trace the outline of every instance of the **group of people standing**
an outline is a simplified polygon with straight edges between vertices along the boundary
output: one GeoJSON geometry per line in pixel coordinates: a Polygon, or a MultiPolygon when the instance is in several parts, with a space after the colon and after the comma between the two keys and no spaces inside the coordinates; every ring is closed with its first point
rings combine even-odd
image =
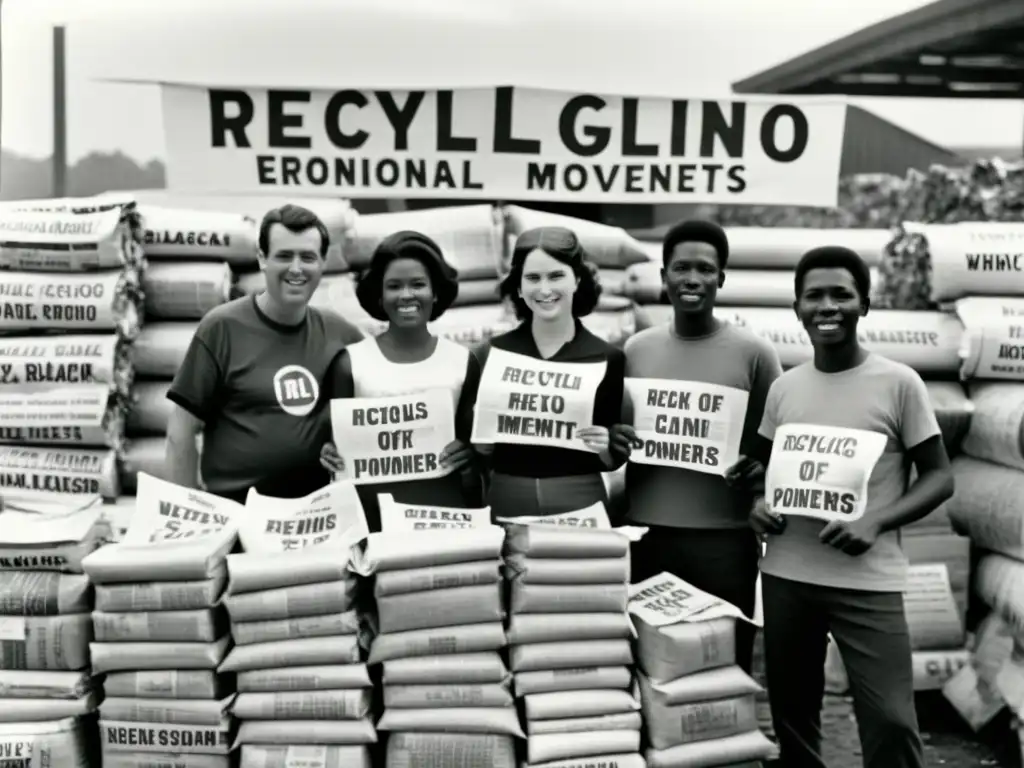
{"type": "MultiPolygon", "coordinates": [[[[794,309],[813,344],[814,360],[784,373],[772,346],[750,331],[715,319],[715,296],[727,277],[729,245],[726,233],[711,221],[686,221],[672,228],[663,239],[663,281],[675,314],[672,323],[639,332],[619,350],[592,334],[580,321],[597,306],[600,289],[578,238],[567,228],[545,227],[520,234],[499,291],[521,322],[473,350],[432,334],[427,325],[453,305],[459,278],[435,241],[420,232],[399,231],[381,241],[356,288],[361,308],[388,327],[370,339],[343,318],[308,305],[323,272],[329,233],[311,211],[292,205],[270,211],[259,226],[260,267],[266,277],[266,291],[222,305],[203,319],[167,396],[176,405],[168,429],[166,465],[169,481],[218,494],[243,503],[250,486],[269,496],[297,498],[313,492],[345,470],[345,446],[331,443],[330,400],[341,398],[377,398],[443,388],[452,395],[455,437],[439,458],[450,472],[439,478],[357,486],[371,531],[381,527],[377,493],[391,493],[398,502],[461,508],[490,506],[493,517],[560,514],[608,501],[603,474],[626,464],[626,521],[650,528],[631,553],[634,583],[665,571],[754,615],[758,574],[762,574],[763,626],[769,696],[783,766],[822,766],[820,714],[828,633],[838,645],[850,678],[866,767],[924,765],[913,697],[911,646],[902,604],[908,565],[900,546],[899,527],[926,516],[953,493],[952,474],[925,386],[914,371],[860,347],[857,324],[870,308],[870,270],[850,249],[824,245],[805,254],[795,272],[794,309]],[[474,407],[490,354],[496,350],[558,364],[603,363],[590,423],[578,429],[576,448],[506,443],[472,444],[474,407]],[[641,444],[625,382],[631,378],[700,382],[748,392],[739,461],[720,475],[629,461],[641,444]],[[777,430],[792,423],[856,429],[885,436],[885,448],[867,484],[867,512],[857,520],[829,522],[780,514],[763,494],[777,430]],[[203,436],[201,467],[195,437],[203,436]]],[[[754,628],[741,622],[737,632],[738,663],[751,670],[754,628]]]]}

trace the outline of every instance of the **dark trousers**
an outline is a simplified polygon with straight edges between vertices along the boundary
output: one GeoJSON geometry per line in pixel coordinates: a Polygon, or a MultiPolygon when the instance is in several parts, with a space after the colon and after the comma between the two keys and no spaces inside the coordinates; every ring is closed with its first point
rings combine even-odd
{"type": "Polygon", "coordinates": [[[829,631],[835,639],[848,675],[857,720],[865,768],[922,768],[924,764],[914,699],[911,645],[901,594],[832,588],[763,575],[762,591],[767,682],[774,727],[781,748],[780,761],[785,768],[826,768],[821,755],[821,712],[824,690],[824,665],[829,631]]]}
{"type": "MultiPolygon", "coordinates": [[[[648,533],[631,547],[631,582],[636,583],[666,571],[697,588],[731,603],[752,619],[755,609],[760,544],[750,528],[728,529],[685,529],[650,525],[648,533]]],[[[750,675],[756,628],[747,622],[737,621],[736,648],[737,664],[750,675]]]]}
{"type": "Polygon", "coordinates": [[[494,473],[491,477],[486,503],[491,507],[492,519],[504,517],[545,516],[561,514],[586,508],[600,501],[607,507],[608,497],[602,478],[599,474],[540,478],[532,478],[494,473]]]}

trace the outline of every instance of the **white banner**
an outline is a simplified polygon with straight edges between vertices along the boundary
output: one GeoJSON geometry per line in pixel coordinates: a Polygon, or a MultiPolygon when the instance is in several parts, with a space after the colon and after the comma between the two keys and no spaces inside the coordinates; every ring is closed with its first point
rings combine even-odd
{"type": "Polygon", "coordinates": [[[644,442],[643,448],[634,448],[629,460],[634,463],[686,469],[722,476],[738,459],[749,393],[735,388],[700,382],[641,378],[625,378],[625,388],[632,405],[633,423],[638,438],[644,442]]]}
{"type": "Polygon", "coordinates": [[[246,498],[245,511],[239,522],[239,538],[246,553],[274,553],[297,550],[313,546],[324,548],[346,549],[365,539],[369,533],[362,504],[352,482],[340,481],[328,485],[304,497],[292,499],[264,496],[251,487],[246,498]]]}
{"type": "Polygon", "coordinates": [[[853,521],[862,517],[866,509],[868,484],[872,473],[887,444],[886,435],[864,430],[803,424],[786,424],[776,430],[766,477],[765,497],[769,508],[774,513],[812,517],[828,521],[836,520],[853,521]]]}
{"type": "Polygon", "coordinates": [[[334,442],[345,463],[343,478],[350,479],[357,485],[435,478],[447,475],[452,471],[441,466],[439,459],[441,453],[454,439],[454,410],[451,393],[441,388],[414,394],[380,398],[346,398],[331,400],[331,417],[334,442]]]}
{"type": "Polygon", "coordinates": [[[605,374],[607,363],[557,363],[492,348],[489,353],[482,373],[475,406],[471,440],[475,443],[486,444],[502,443],[550,446],[585,451],[590,450],[576,434],[580,428],[592,425],[596,392],[605,374]]]}
{"type": "Polygon", "coordinates": [[[723,617],[731,617],[755,623],[750,617],[746,617],[739,608],[717,597],[702,591],[670,573],[664,572],[629,587],[628,612],[650,626],[661,627],[682,622],[701,622],[723,617]]]}
{"type": "Polygon", "coordinates": [[[717,100],[650,98],[503,87],[427,91],[226,89],[164,83],[162,94],[169,188],[192,193],[271,193],[327,196],[561,201],[573,199],[607,203],[697,203],[835,206],[847,107],[840,102],[769,98],[717,100]]]}
{"type": "Polygon", "coordinates": [[[450,529],[485,528],[492,525],[490,507],[476,508],[457,508],[430,506],[397,502],[391,494],[378,494],[381,524],[381,532],[385,534],[397,534],[410,533],[425,530],[450,529]]]}

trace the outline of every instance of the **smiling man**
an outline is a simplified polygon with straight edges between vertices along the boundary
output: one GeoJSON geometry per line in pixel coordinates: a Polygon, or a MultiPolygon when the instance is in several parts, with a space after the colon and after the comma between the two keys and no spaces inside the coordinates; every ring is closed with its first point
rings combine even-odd
{"type": "MultiPolygon", "coordinates": [[[[626,341],[626,377],[668,380],[696,382],[726,386],[749,393],[740,451],[745,454],[758,428],[769,388],[781,373],[779,358],[769,343],[745,329],[718,321],[713,315],[718,290],[726,280],[729,245],[725,231],[713,222],[696,220],[679,223],[668,232],[663,242],[663,282],[674,311],[673,323],[643,331],[626,341]]],[[[629,504],[628,520],[652,528],[635,546],[631,557],[634,583],[666,571],[741,608],[749,617],[754,613],[760,544],[747,523],[752,497],[748,489],[728,484],[723,477],[683,468],[630,463],[627,468],[626,485],[629,504]]],[[[749,672],[755,630],[742,621],[737,628],[737,662],[749,672]]],[[[633,424],[632,408],[627,398],[623,422],[633,424]]]]}
{"type": "Polygon", "coordinates": [[[953,494],[953,481],[939,429],[924,383],[912,369],[861,348],[857,333],[859,320],[869,311],[870,273],[864,261],[853,251],[840,247],[821,247],[805,254],[796,268],[794,308],[813,345],[814,359],[787,372],[771,387],[754,455],[768,466],[768,485],[781,506],[787,487],[799,489],[805,502],[831,512],[832,520],[783,514],[763,497],[757,498],[750,517],[754,530],[769,536],[762,564],[764,629],[769,696],[783,766],[822,766],[820,713],[824,689],[824,664],[828,632],[835,638],[849,677],[866,768],[918,767],[924,765],[914,703],[911,647],[903,601],[908,564],[900,543],[900,528],[927,515],[953,494]],[[910,466],[916,467],[918,479],[909,485],[910,466]],[[793,460],[792,450],[806,454],[807,461],[793,460]],[[830,496],[843,499],[842,503],[817,501],[830,496]],[[878,450],[860,452],[860,446],[873,444],[878,450]],[[776,434],[788,426],[784,440],[776,434]]]}
{"type": "Polygon", "coordinates": [[[251,486],[266,495],[299,498],[327,484],[329,477],[318,461],[328,416],[326,398],[321,396],[321,386],[334,359],[347,345],[363,339],[363,333],[336,314],[308,306],[322,276],[330,234],[314,212],[289,204],[267,212],[259,228],[259,265],[265,279],[265,290],[257,295],[240,298],[214,309],[202,319],[167,395],[175,405],[168,424],[166,455],[167,480],[189,487],[199,487],[197,435],[203,434],[201,475],[206,490],[243,503],[251,486]]]}

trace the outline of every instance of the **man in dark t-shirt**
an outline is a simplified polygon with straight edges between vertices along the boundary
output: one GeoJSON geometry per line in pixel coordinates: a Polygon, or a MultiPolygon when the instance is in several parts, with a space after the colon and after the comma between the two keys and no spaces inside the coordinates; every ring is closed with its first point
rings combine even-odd
{"type": "Polygon", "coordinates": [[[329,415],[323,384],[333,360],[348,345],[364,338],[362,332],[336,314],[308,306],[322,276],[330,234],[315,213],[290,204],[266,213],[259,230],[259,262],[267,284],[263,293],[234,300],[211,311],[202,319],[166,397],[175,404],[169,421],[166,451],[167,480],[188,487],[198,487],[200,471],[196,435],[203,435],[201,475],[205,490],[243,503],[251,486],[266,495],[295,498],[314,492],[330,480],[318,461],[329,415]]]}

